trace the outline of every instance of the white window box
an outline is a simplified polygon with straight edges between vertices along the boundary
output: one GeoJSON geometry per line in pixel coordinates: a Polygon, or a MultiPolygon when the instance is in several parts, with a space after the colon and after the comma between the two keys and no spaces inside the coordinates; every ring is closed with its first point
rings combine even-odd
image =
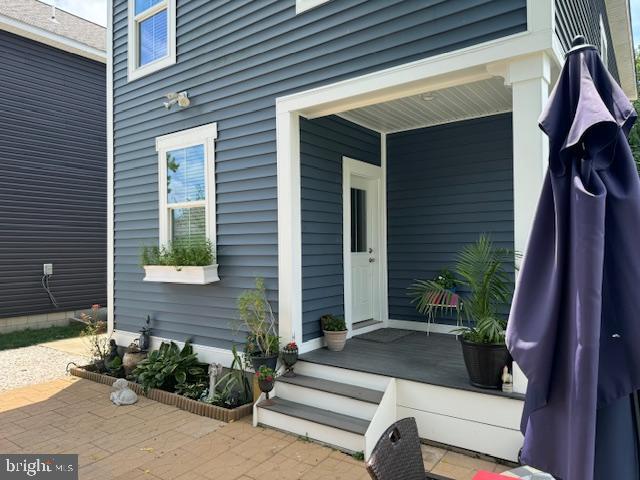
{"type": "Polygon", "coordinates": [[[195,266],[177,267],[171,266],[149,265],[144,265],[145,274],[144,281],[186,284],[203,285],[219,281],[218,270],[218,264],[205,266],[195,266]]]}

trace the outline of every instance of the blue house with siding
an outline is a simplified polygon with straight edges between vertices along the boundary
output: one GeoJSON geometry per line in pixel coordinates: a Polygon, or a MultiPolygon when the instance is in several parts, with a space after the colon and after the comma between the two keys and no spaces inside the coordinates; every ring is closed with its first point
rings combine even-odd
{"type": "Polygon", "coordinates": [[[0,141],[4,170],[0,178],[0,332],[66,324],[76,310],[89,308],[93,304],[106,304],[107,290],[106,220],[107,200],[106,71],[105,28],[36,0],[3,0],[0,5],[0,89],[2,96],[0,111],[0,141]]]}
{"type": "Polygon", "coordinates": [[[428,278],[453,263],[457,251],[487,232],[499,246],[524,251],[546,165],[547,142],[536,124],[574,35],[581,34],[600,49],[609,70],[633,99],[636,93],[628,0],[384,0],[112,0],[108,30],[109,208],[109,326],[119,344],[126,345],[136,336],[148,314],[153,320],[153,342],[192,340],[201,359],[230,364],[232,345],[244,343],[245,333],[238,330],[236,299],[262,276],[277,314],[281,342],[298,341],[303,360],[295,367],[302,380],[277,383],[275,407],[255,407],[254,422],[303,435],[348,450],[370,452],[381,432],[396,418],[415,416],[422,438],[513,461],[523,441],[519,429],[526,380],[514,366],[514,394],[482,391],[469,386],[450,325],[436,324],[430,328],[440,336],[426,337],[427,324],[410,303],[405,291],[415,278],[428,278]],[[217,264],[176,277],[168,272],[145,276],[139,256],[142,245],[164,245],[184,235],[206,237],[216,245],[217,264]],[[328,313],[345,315],[351,344],[340,358],[324,349],[319,316],[328,313]],[[392,346],[357,339],[359,335],[385,328],[403,329],[412,333],[392,346]],[[169,187],[167,157],[184,166],[183,188],[169,187]]]}

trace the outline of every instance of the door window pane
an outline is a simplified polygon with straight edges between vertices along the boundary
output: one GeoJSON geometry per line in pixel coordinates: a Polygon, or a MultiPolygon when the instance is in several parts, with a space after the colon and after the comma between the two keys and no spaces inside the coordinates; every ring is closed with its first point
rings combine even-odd
{"type": "Polygon", "coordinates": [[[188,244],[192,242],[198,243],[206,241],[206,228],[205,207],[195,207],[191,208],[171,209],[171,224],[172,242],[175,244],[188,244]]]}
{"type": "Polygon", "coordinates": [[[167,10],[165,9],[144,20],[139,23],[139,65],[141,66],[167,56],[168,49],[167,22],[167,10]]]}
{"type": "Polygon", "coordinates": [[[174,150],[167,152],[167,200],[168,204],[199,201],[205,200],[205,164],[204,145],[197,145],[191,147],[174,150]]]}
{"type": "Polygon", "coordinates": [[[351,252],[367,252],[367,225],[366,190],[351,188],[351,252]]]}

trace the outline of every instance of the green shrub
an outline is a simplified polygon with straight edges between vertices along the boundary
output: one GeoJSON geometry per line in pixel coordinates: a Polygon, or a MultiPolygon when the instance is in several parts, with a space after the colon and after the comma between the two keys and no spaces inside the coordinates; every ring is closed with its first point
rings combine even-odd
{"type": "Polygon", "coordinates": [[[276,327],[275,316],[270,303],[267,298],[265,285],[263,278],[257,278],[255,282],[257,287],[254,290],[246,291],[238,298],[237,304],[241,321],[241,325],[248,332],[245,347],[245,353],[249,356],[266,356],[277,355],[279,352],[279,338],[276,331],[276,327]]]}
{"type": "Polygon", "coordinates": [[[226,408],[234,408],[252,402],[252,387],[243,368],[243,362],[237,351],[236,347],[232,346],[233,361],[229,371],[217,381],[214,392],[210,395],[205,395],[202,400],[212,404],[226,408]]]}
{"type": "Polygon", "coordinates": [[[167,247],[147,246],[142,247],[141,260],[142,265],[155,265],[181,267],[190,266],[206,266],[214,264],[216,260],[215,251],[212,243],[208,240],[199,241],[172,243],[167,247]]]}
{"type": "Polygon", "coordinates": [[[340,316],[335,316],[331,314],[321,316],[321,322],[323,330],[328,331],[346,331],[347,329],[346,323],[344,317],[340,316]]]}
{"type": "Polygon", "coordinates": [[[205,370],[198,361],[190,343],[186,342],[182,350],[173,342],[167,343],[163,342],[159,349],[151,352],[148,357],[139,363],[133,373],[137,381],[146,392],[151,388],[157,388],[169,391],[185,388],[184,383],[191,383],[205,375],[205,370]]]}

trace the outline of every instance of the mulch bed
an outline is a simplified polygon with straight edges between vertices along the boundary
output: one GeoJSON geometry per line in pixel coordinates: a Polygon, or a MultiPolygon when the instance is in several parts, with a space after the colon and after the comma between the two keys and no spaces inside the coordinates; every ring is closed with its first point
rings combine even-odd
{"type": "MultiPolygon", "coordinates": [[[[130,381],[128,383],[130,389],[139,395],[143,395],[152,400],[168,405],[174,406],[182,410],[202,416],[226,422],[236,421],[253,413],[253,404],[249,403],[233,409],[228,409],[221,407],[190,399],[178,394],[158,389],[151,389],[145,394],[141,385],[130,381]]],[[[72,375],[99,383],[111,386],[116,379],[111,376],[91,371],[85,367],[74,367],[69,370],[72,375]]]]}

